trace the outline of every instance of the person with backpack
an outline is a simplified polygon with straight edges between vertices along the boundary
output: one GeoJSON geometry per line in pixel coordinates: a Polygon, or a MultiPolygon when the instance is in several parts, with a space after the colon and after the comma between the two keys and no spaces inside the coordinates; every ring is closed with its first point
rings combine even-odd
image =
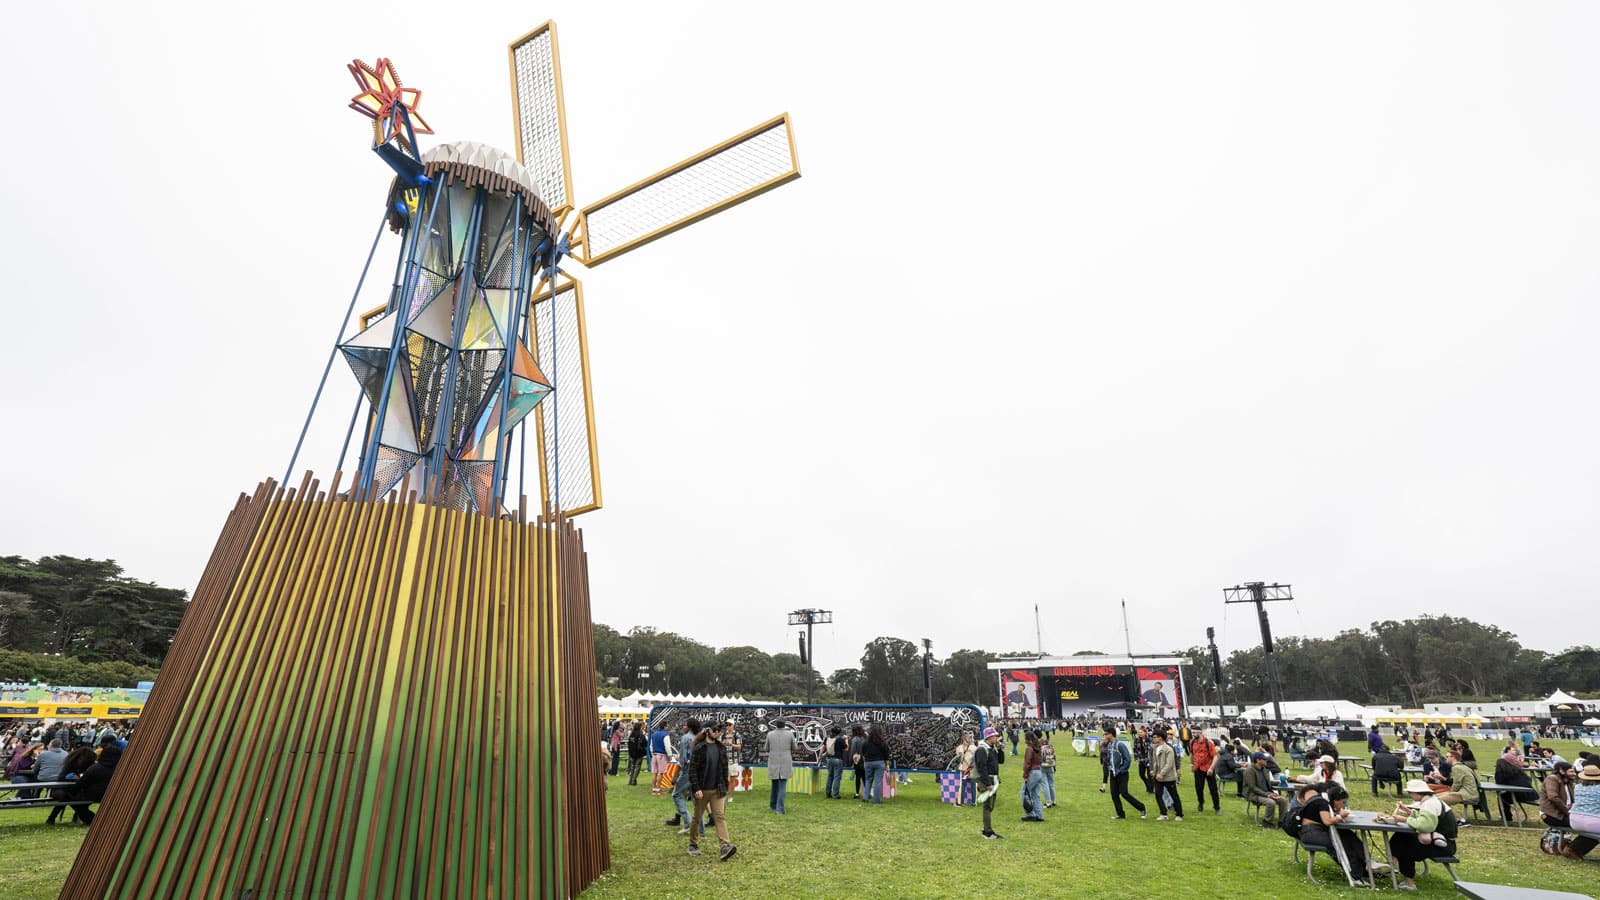
{"type": "Polygon", "coordinates": [[[851,726],[851,735],[848,746],[850,764],[853,768],[854,780],[854,799],[859,800],[863,799],[866,786],[866,773],[863,749],[866,739],[865,729],[859,724],[851,726]]]}
{"type": "Polygon", "coordinates": [[[849,743],[838,726],[832,726],[829,731],[825,758],[828,775],[825,790],[825,799],[841,799],[842,775],[846,760],[849,755],[849,743]]]}
{"type": "MultiPolygon", "coordinates": [[[[1139,812],[1141,820],[1146,818],[1146,807],[1128,792],[1129,772],[1133,763],[1133,756],[1127,745],[1117,739],[1113,727],[1106,725],[1102,742],[1104,750],[1104,766],[1109,778],[1111,794],[1115,812],[1114,820],[1126,819],[1122,803],[1123,798],[1139,812]]],[[[1108,789],[1104,783],[1101,787],[1102,793],[1108,789]]]]}
{"type": "Polygon", "coordinates": [[[1043,822],[1041,794],[1044,780],[1040,770],[1042,759],[1040,732],[1030,731],[1025,736],[1027,749],[1025,753],[1023,773],[1024,781],[1021,791],[1021,802],[1024,813],[1021,822],[1043,822]]]}
{"type": "Polygon", "coordinates": [[[628,770],[629,786],[637,785],[637,779],[648,753],[648,739],[644,733],[642,723],[635,722],[627,740],[628,770]]]}
{"type": "Polygon", "coordinates": [[[1439,801],[1427,783],[1419,779],[1413,779],[1405,785],[1405,790],[1413,802],[1395,805],[1394,817],[1412,828],[1415,833],[1394,833],[1389,840],[1390,857],[1402,876],[1401,889],[1415,890],[1416,861],[1438,857],[1455,856],[1458,824],[1453,812],[1439,801]]]}
{"type": "Polygon", "coordinates": [[[970,731],[963,731],[960,742],[956,748],[952,765],[960,776],[961,782],[955,805],[968,805],[969,791],[974,797],[976,793],[972,770],[977,746],[970,731]]]}
{"type": "Polygon", "coordinates": [[[1055,777],[1057,765],[1056,753],[1051,742],[1051,736],[1049,731],[1044,731],[1041,746],[1040,744],[1041,762],[1040,770],[1043,778],[1043,806],[1047,809],[1056,807],[1055,777]]]}

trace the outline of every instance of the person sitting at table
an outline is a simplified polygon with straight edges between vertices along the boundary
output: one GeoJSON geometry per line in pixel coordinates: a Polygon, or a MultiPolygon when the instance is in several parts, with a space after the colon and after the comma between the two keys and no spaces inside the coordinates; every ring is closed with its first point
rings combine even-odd
{"type": "Polygon", "coordinates": [[[1416,863],[1420,860],[1456,855],[1457,821],[1452,811],[1443,805],[1420,778],[1407,783],[1404,790],[1412,797],[1412,802],[1396,805],[1393,816],[1397,821],[1402,821],[1416,833],[1396,833],[1391,836],[1389,846],[1392,861],[1398,868],[1403,879],[1401,889],[1415,890],[1416,863]]]}
{"type": "Polygon", "coordinates": [[[1475,771],[1477,770],[1477,762],[1474,754],[1468,742],[1464,739],[1453,742],[1453,745],[1457,753],[1462,764],[1475,771]]]}
{"type": "MultiPolygon", "coordinates": [[[[1300,800],[1298,838],[1302,844],[1332,848],[1333,834],[1337,833],[1349,865],[1347,872],[1351,880],[1359,885],[1367,882],[1369,865],[1364,844],[1358,835],[1348,830],[1335,830],[1333,826],[1350,818],[1350,812],[1344,808],[1349,795],[1342,787],[1330,786],[1325,797],[1319,790],[1319,785],[1307,784],[1299,788],[1298,796],[1300,800]]],[[[1389,873],[1386,864],[1369,867],[1381,874],[1389,873]]]]}
{"type": "Polygon", "coordinates": [[[1494,780],[1496,784],[1512,786],[1520,790],[1501,792],[1500,801],[1503,820],[1510,821],[1513,803],[1520,804],[1524,799],[1531,800],[1537,799],[1538,793],[1533,787],[1520,757],[1513,746],[1496,761],[1494,772],[1494,780]]]}
{"type": "Polygon", "coordinates": [[[1372,756],[1371,771],[1371,792],[1375,797],[1381,784],[1393,783],[1397,788],[1404,782],[1404,761],[1385,744],[1372,756]]]}
{"type": "MultiPolygon", "coordinates": [[[[1588,764],[1578,773],[1569,815],[1569,825],[1575,831],[1591,834],[1600,834],[1600,766],[1588,764]]],[[[1597,844],[1597,840],[1578,833],[1562,849],[1563,855],[1576,859],[1583,859],[1597,844]]]]}
{"type": "Polygon", "coordinates": [[[1221,784],[1231,782],[1237,785],[1237,793],[1242,794],[1242,781],[1241,768],[1233,745],[1225,741],[1219,742],[1214,772],[1221,784]]]}
{"type": "Polygon", "coordinates": [[[1311,773],[1292,779],[1297,783],[1318,785],[1337,784],[1342,787],[1345,783],[1343,775],[1335,758],[1331,756],[1325,755],[1316,759],[1316,767],[1311,773]]]}
{"type": "Polygon", "coordinates": [[[1274,790],[1267,765],[1270,759],[1264,751],[1253,754],[1251,766],[1243,771],[1243,796],[1247,803],[1263,807],[1262,823],[1263,827],[1273,827],[1280,817],[1286,814],[1289,804],[1288,798],[1280,795],[1274,790]]]}
{"type": "Polygon", "coordinates": [[[1542,782],[1538,804],[1541,818],[1547,826],[1558,828],[1570,828],[1569,818],[1574,792],[1575,773],[1570,763],[1562,762],[1555,765],[1554,769],[1542,782]]]}
{"type": "Polygon", "coordinates": [[[1324,737],[1318,739],[1307,754],[1308,760],[1314,760],[1326,756],[1330,756],[1337,760],[1339,756],[1339,751],[1337,745],[1331,739],[1324,737]]]}
{"type": "Polygon", "coordinates": [[[1268,740],[1260,743],[1257,753],[1266,755],[1266,769],[1272,780],[1277,783],[1280,779],[1281,770],[1275,758],[1276,746],[1272,741],[1268,740]]]}
{"type": "MultiPolygon", "coordinates": [[[[1449,807],[1459,803],[1478,808],[1487,815],[1487,809],[1482,802],[1482,793],[1479,788],[1476,773],[1461,762],[1457,750],[1451,750],[1447,755],[1447,760],[1450,764],[1450,784],[1447,790],[1439,795],[1440,800],[1449,807]]],[[[1469,824],[1463,821],[1460,826],[1465,827],[1469,824]]]]}

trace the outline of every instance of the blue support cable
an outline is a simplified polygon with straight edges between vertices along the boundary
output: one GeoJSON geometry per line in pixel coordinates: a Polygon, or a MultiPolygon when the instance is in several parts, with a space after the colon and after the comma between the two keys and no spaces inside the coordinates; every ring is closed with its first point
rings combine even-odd
{"type": "MultiPolygon", "coordinates": [[[[356,286],[327,360],[313,400],[285,472],[283,483],[289,484],[299,454],[322,395],[334,361],[339,352],[344,333],[348,326],[352,314],[388,219],[388,211],[386,206],[356,286]]],[[[344,455],[341,451],[341,462],[344,455]]]]}
{"type": "Polygon", "coordinates": [[[364,392],[359,392],[354,406],[341,451],[336,463],[336,470],[342,471],[344,462],[353,433],[354,428],[365,397],[364,392]]]}
{"type": "Polygon", "coordinates": [[[386,409],[391,390],[393,372],[403,343],[405,315],[409,308],[409,298],[416,270],[421,265],[413,258],[424,235],[431,234],[443,191],[435,185],[423,187],[422,198],[432,200],[427,225],[419,230],[412,221],[407,248],[402,252],[408,268],[390,314],[399,317],[386,367],[385,376],[374,412],[373,430],[362,459],[358,483],[358,497],[363,497],[371,491],[377,454],[381,443],[386,409]]]}

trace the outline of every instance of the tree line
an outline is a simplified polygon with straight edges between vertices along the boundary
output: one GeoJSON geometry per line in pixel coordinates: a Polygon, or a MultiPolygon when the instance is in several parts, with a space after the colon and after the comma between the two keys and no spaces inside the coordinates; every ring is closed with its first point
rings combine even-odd
{"type": "MultiPolygon", "coordinates": [[[[1554,654],[1523,647],[1510,632],[1455,616],[1425,616],[1399,621],[1387,620],[1327,637],[1279,637],[1274,645],[1283,699],[1333,699],[1412,706],[1428,702],[1529,698],[1555,691],[1600,692],[1600,649],[1578,645],[1554,654]]],[[[0,681],[123,687],[154,676],[187,606],[187,592],[129,578],[115,561],[49,555],[36,560],[0,556],[0,681]]],[[[598,682],[603,692],[619,695],[637,689],[667,693],[733,695],[790,702],[805,699],[808,679],[819,702],[913,703],[926,701],[921,647],[909,640],[883,635],[865,643],[857,665],[815,675],[795,652],[769,653],[755,646],[714,647],[676,633],[640,626],[624,632],[599,623],[593,629],[598,682]]],[[[963,648],[931,661],[932,701],[995,704],[996,674],[986,667],[996,659],[1034,654],[963,648]]],[[[1261,648],[1257,646],[1233,651],[1222,661],[1222,697],[1228,704],[1251,705],[1268,699],[1261,648]]],[[[1193,647],[1177,653],[1190,661],[1187,679],[1191,703],[1216,703],[1219,696],[1207,648],[1193,647]]]]}

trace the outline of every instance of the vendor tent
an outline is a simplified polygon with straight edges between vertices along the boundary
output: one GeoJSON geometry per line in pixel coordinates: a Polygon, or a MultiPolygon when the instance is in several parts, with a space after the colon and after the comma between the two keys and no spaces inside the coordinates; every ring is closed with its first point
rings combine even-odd
{"type": "Polygon", "coordinates": [[[1576,707],[1580,708],[1588,705],[1586,702],[1567,693],[1558,689],[1544,702],[1553,709],[1557,707],[1576,707]]]}

